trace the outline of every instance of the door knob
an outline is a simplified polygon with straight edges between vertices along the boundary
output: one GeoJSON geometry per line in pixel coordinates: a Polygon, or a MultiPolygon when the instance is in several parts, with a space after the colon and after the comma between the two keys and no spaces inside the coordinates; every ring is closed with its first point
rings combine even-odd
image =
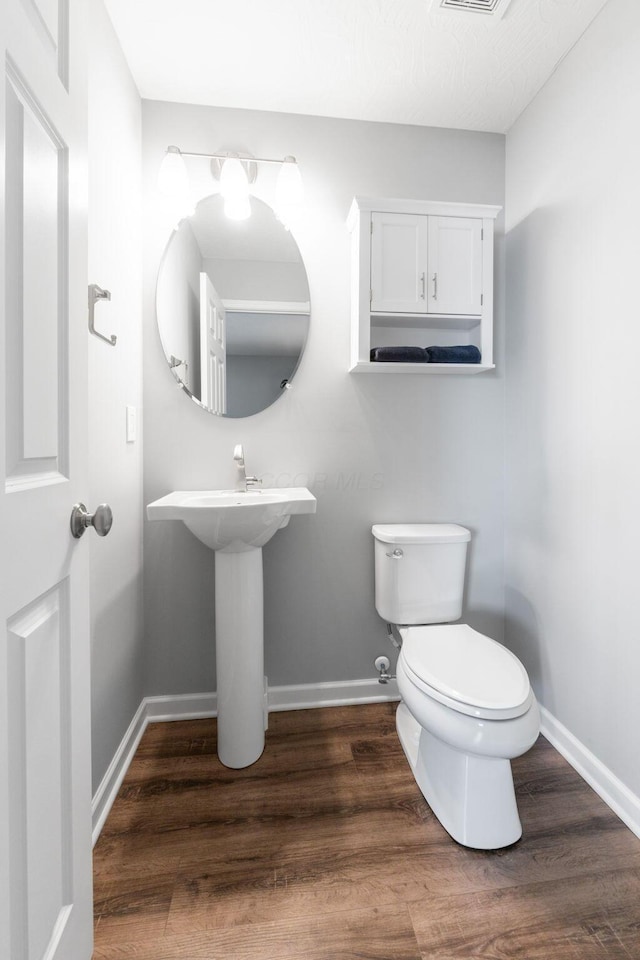
{"type": "Polygon", "coordinates": [[[84,533],[87,527],[92,526],[98,535],[102,537],[106,536],[112,527],[113,517],[112,511],[109,505],[105,503],[99,505],[94,514],[89,514],[86,507],[83,503],[76,503],[72,510],[70,522],[71,531],[74,538],[79,539],[84,533]]]}

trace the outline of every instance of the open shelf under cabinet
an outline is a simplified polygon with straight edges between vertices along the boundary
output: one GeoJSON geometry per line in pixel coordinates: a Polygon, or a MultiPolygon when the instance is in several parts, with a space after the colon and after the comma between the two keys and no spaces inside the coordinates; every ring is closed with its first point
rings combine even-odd
{"type": "Polygon", "coordinates": [[[359,361],[351,367],[349,373],[391,374],[395,373],[436,375],[440,374],[457,375],[472,375],[496,369],[494,364],[470,363],[420,363],[359,361]]]}

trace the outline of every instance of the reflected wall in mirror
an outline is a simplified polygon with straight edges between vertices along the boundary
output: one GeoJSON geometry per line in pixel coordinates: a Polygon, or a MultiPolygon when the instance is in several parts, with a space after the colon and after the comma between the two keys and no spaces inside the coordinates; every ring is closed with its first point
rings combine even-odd
{"type": "Polygon", "coordinates": [[[307,337],[310,317],[309,290],[305,268],[296,242],[265,202],[251,196],[251,217],[241,221],[230,220],[224,214],[222,197],[214,194],[200,201],[193,215],[183,220],[172,234],[159,269],[156,294],[156,314],[161,341],[168,364],[181,386],[198,404],[218,416],[247,417],[267,408],[283,393],[296,372],[307,337]]]}

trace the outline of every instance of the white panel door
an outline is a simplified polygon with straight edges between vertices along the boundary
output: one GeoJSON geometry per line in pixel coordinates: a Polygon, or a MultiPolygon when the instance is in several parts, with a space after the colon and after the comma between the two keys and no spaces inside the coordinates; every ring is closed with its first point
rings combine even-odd
{"type": "Polygon", "coordinates": [[[371,254],[371,311],[386,313],[426,313],[427,254],[428,250],[428,220],[427,216],[373,212],[372,217],[371,254]]]}
{"type": "Polygon", "coordinates": [[[0,114],[3,166],[0,170],[2,221],[0,260],[2,351],[0,362],[0,809],[0,957],[15,960],[90,960],[92,944],[91,828],[89,673],[88,542],[71,538],[69,521],[72,505],[87,497],[87,401],[86,148],[85,3],[81,0],[2,0],[0,7],[0,42],[4,72],[0,114]]]}
{"type": "Polygon", "coordinates": [[[201,401],[206,408],[218,415],[223,415],[226,411],[226,313],[222,302],[206,273],[200,272],[200,279],[201,401]]]}
{"type": "Polygon", "coordinates": [[[434,314],[479,316],[482,311],[482,220],[469,218],[429,216],[428,312],[434,314]]]}

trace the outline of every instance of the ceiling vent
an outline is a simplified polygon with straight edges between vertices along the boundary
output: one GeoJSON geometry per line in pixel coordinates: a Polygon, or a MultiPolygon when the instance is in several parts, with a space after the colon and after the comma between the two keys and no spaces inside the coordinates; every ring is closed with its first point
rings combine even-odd
{"type": "Polygon", "coordinates": [[[477,13],[494,16],[496,19],[500,19],[504,14],[511,1],[512,0],[432,0],[431,8],[434,12],[445,11],[455,11],[473,13],[477,13]]]}

